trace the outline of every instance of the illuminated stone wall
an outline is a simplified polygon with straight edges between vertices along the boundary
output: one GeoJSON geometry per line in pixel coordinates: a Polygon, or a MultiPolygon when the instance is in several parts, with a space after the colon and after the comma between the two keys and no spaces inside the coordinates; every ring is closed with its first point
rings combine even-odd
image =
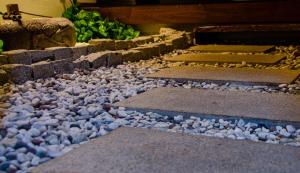
{"type": "MultiPolygon", "coordinates": [[[[19,5],[20,10],[22,11],[50,16],[58,17],[61,16],[61,15],[64,10],[64,6],[68,6],[69,4],[69,0],[1,0],[0,6],[0,10],[1,12],[5,12],[6,10],[6,4],[18,3],[19,5]]],[[[80,0],[77,2],[91,3],[97,1],[95,0],[80,0]]],[[[24,15],[22,16],[25,18],[32,18],[32,16],[24,15]]]]}

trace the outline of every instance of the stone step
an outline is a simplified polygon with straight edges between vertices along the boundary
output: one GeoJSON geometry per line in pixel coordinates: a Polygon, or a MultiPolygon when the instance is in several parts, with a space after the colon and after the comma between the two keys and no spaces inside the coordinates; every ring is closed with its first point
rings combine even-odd
{"type": "Polygon", "coordinates": [[[281,55],[279,54],[275,55],[267,54],[260,54],[252,55],[248,54],[244,55],[238,54],[225,54],[219,53],[199,54],[190,53],[188,54],[183,54],[172,57],[165,58],[166,61],[177,62],[177,61],[188,62],[192,62],[213,63],[242,63],[243,61],[252,64],[273,64],[278,62],[284,58],[285,58],[285,55],[281,55]]]}
{"type": "Polygon", "coordinates": [[[162,70],[152,74],[146,76],[150,78],[171,79],[181,81],[186,81],[190,80],[195,81],[216,82],[223,83],[228,82],[248,84],[261,84],[270,85],[286,83],[292,83],[300,74],[300,70],[286,70],[264,69],[237,68],[205,67],[199,67],[182,66],[178,67],[174,67],[162,70]]]}
{"type": "Polygon", "coordinates": [[[125,100],[115,104],[115,106],[119,106],[141,111],[152,111],[172,116],[177,114],[201,116],[205,118],[229,118],[238,119],[242,118],[269,124],[284,124],[289,123],[299,127],[300,123],[300,95],[293,95],[274,93],[260,93],[236,91],[223,91],[199,89],[169,88],[157,88],[125,100]]]}
{"type": "Polygon", "coordinates": [[[289,146],[259,143],[261,142],[241,141],[201,136],[195,136],[183,134],[164,132],[157,130],[130,128],[121,128],[114,131],[110,134],[93,140],[59,158],[50,161],[32,170],[32,173],[116,173],[132,173],[175,172],[180,173],[193,172],[210,173],[214,172],[231,173],[249,173],[258,172],[269,173],[298,172],[300,168],[299,164],[300,160],[299,156],[300,152],[298,148],[289,146]]]}
{"type": "Polygon", "coordinates": [[[241,53],[266,53],[275,50],[275,47],[273,46],[268,46],[250,45],[198,45],[190,48],[188,49],[193,51],[210,52],[224,52],[241,53]]]}

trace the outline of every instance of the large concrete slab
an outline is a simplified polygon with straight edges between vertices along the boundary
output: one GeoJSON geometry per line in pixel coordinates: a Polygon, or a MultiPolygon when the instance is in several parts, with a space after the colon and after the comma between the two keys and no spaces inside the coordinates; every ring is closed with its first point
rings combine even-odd
{"type": "Polygon", "coordinates": [[[299,172],[300,168],[300,150],[295,147],[262,143],[247,141],[241,141],[208,137],[187,135],[175,133],[162,132],[157,130],[130,128],[121,128],[107,135],[91,141],[60,158],[55,159],[44,164],[33,170],[32,173],[188,173],[265,173],[282,173],[299,172]]]}
{"type": "Polygon", "coordinates": [[[300,70],[288,70],[266,69],[261,69],[239,68],[225,68],[217,67],[219,68],[209,67],[199,67],[181,66],[179,67],[175,67],[164,69],[152,74],[147,75],[147,77],[152,78],[169,79],[173,79],[179,81],[188,81],[186,80],[201,81],[226,82],[244,83],[249,84],[255,83],[264,84],[273,84],[292,83],[300,74],[300,70]]]}
{"type": "Polygon", "coordinates": [[[117,103],[116,106],[125,107],[140,110],[144,109],[154,111],[162,112],[166,111],[170,112],[191,113],[202,115],[208,115],[226,117],[234,117],[250,119],[255,119],[270,120],[284,122],[294,122],[299,125],[300,121],[300,95],[293,95],[274,93],[273,94],[267,93],[259,93],[235,91],[223,91],[199,89],[169,88],[157,88],[117,103]]]}
{"type": "Polygon", "coordinates": [[[193,62],[214,63],[240,63],[244,61],[251,64],[273,64],[278,62],[284,58],[285,58],[285,55],[277,54],[278,55],[264,54],[258,54],[252,55],[248,54],[244,55],[238,54],[224,54],[218,53],[200,54],[196,54],[190,53],[188,54],[183,54],[172,57],[165,58],[165,60],[170,61],[174,61],[193,62]]]}
{"type": "Polygon", "coordinates": [[[241,53],[266,53],[275,50],[275,47],[273,46],[268,46],[250,45],[198,45],[190,48],[189,49],[189,50],[205,52],[224,52],[241,53]]]}

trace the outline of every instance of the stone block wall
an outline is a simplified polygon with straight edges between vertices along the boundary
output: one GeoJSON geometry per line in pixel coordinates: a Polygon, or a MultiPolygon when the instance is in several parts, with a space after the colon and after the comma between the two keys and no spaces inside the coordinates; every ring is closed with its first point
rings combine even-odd
{"type": "MultiPolygon", "coordinates": [[[[89,70],[94,68],[98,68],[102,66],[115,66],[128,61],[134,62],[135,61],[144,60],[170,52],[176,49],[184,49],[194,42],[192,34],[171,29],[163,28],[159,35],[142,36],[129,41],[104,39],[93,39],[88,42],[90,43],[80,43],[73,47],[55,47],[47,48],[44,50],[26,50],[24,49],[8,51],[3,52],[0,56],[0,65],[1,75],[5,74],[8,77],[1,77],[6,80],[9,79],[11,82],[19,84],[23,83],[29,80],[33,80],[55,76],[56,74],[71,73],[76,69],[80,69],[89,70]]],[[[2,80],[1,83],[5,83],[2,80]]]]}

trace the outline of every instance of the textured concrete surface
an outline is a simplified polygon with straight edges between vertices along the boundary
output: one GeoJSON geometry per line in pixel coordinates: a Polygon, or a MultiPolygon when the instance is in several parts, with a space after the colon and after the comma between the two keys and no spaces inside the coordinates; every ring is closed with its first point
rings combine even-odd
{"type": "Polygon", "coordinates": [[[195,113],[207,115],[213,115],[250,118],[268,120],[292,122],[300,123],[300,95],[296,95],[280,94],[276,93],[272,94],[268,93],[258,93],[235,91],[222,91],[199,89],[168,88],[167,88],[157,88],[117,103],[116,106],[131,108],[165,111],[181,112],[186,113],[195,113]]]}
{"type": "Polygon", "coordinates": [[[264,54],[251,55],[231,54],[212,53],[206,54],[195,54],[189,53],[191,54],[183,54],[172,57],[169,57],[164,60],[171,61],[176,61],[193,62],[197,62],[216,63],[216,62],[223,63],[240,63],[244,61],[251,64],[272,64],[276,63],[285,57],[284,55],[276,54],[278,55],[264,54]]]}
{"type": "Polygon", "coordinates": [[[227,82],[246,83],[273,84],[290,83],[294,81],[300,74],[300,70],[284,70],[262,69],[236,68],[224,68],[202,67],[196,67],[183,66],[179,67],[174,67],[162,70],[152,74],[146,76],[150,78],[173,79],[179,81],[188,81],[186,80],[202,81],[227,82]]]}
{"type": "Polygon", "coordinates": [[[130,128],[121,128],[114,131],[110,134],[91,141],[60,158],[55,159],[44,164],[33,170],[32,173],[176,173],[242,173],[283,173],[298,172],[300,169],[300,149],[293,147],[262,143],[257,143],[249,141],[241,141],[198,136],[182,135],[184,134],[162,132],[157,130],[130,128]]]}
{"type": "Polygon", "coordinates": [[[225,52],[242,53],[264,53],[269,52],[275,50],[275,47],[273,46],[265,46],[247,45],[199,45],[189,48],[189,50],[192,50],[204,52],[225,52]]]}

